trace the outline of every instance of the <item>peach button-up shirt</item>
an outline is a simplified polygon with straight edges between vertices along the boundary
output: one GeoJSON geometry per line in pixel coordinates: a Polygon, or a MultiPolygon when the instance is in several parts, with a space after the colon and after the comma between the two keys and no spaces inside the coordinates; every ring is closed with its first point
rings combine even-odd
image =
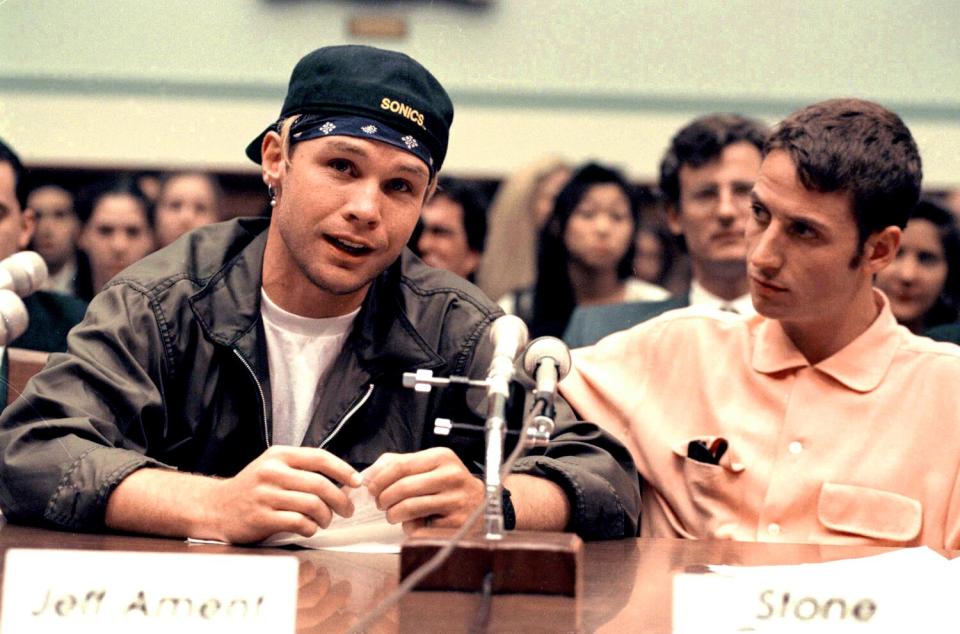
{"type": "Polygon", "coordinates": [[[812,366],[790,341],[777,321],[758,316],[749,319],[694,307],[672,312],[574,352],[574,371],[560,384],[563,395],[585,419],[601,424],[630,448],[643,479],[641,535],[762,541],[912,545],[960,548],[960,347],[916,336],[896,323],[885,297],[877,291],[880,315],[864,333],[831,357],[812,366]],[[687,457],[690,441],[702,440],[709,445],[719,437],[729,444],[718,465],[687,457]]]}

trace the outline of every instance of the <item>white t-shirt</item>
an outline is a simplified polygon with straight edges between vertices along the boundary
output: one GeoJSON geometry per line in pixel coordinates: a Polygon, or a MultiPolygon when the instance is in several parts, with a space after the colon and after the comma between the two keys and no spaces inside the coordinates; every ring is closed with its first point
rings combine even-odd
{"type": "Polygon", "coordinates": [[[275,445],[301,445],[322,393],[322,383],[341,349],[360,308],[346,315],[330,318],[308,318],[285,311],[270,300],[261,288],[261,313],[265,329],[272,400],[272,440],[275,445]]]}

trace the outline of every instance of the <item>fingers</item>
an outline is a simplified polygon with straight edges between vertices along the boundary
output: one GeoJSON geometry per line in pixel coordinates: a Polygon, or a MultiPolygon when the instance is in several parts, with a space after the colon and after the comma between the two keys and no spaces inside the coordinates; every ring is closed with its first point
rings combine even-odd
{"type": "Polygon", "coordinates": [[[427,472],[442,464],[449,463],[456,464],[465,469],[460,460],[450,449],[441,447],[405,454],[385,453],[363,473],[363,482],[374,496],[378,496],[383,491],[391,485],[402,478],[415,474],[427,472]]]}
{"type": "Polygon", "coordinates": [[[330,507],[315,495],[293,491],[276,491],[273,503],[275,509],[279,511],[287,511],[301,514],[307,517],[319,528],[327,528],[334,517],[330,507]]]}
{"type": "Polygon", "coordinates": [[[459,526],[467,514],[461,512],[460,498],[456,492],[433,495],[407,498],[387,508],[386,517],[389,523],[404,523],[416,520],[424,521],[429,517],[431,526],[459,526]],[[444,520],[454,518],[452,523],[444,520]]]}
{"type": "Polygon", "coordinates": [[[345,482],[351,485],[361,482],[360,475],[344,461],[321,449],[277,446],[267,450],[235,476],[221,481],[217,486],[218,490],[215,519],[218,533],[231,542],[242,543],[257,541],[277,532],[291,532],[310,537],[321,527],[329,527],[333,513],[346,517],[353,516],[353,504],[339,483],[345,482]]]}
{"type": "Polygon", "coordinates": [[[344,485],[356,487],[362,485],[363,479],[359,473],[347,463],[333,454],[319,448],[301,447],[276,446],[267,451],[281,456],[289,466],[297,469],[319,473],[344,485]]]}
{"type": "MultiPolygon", "coordinates": [[[[281,467],[272,476],[271,481],[280,491],[307,494],[315,502],[331,508],[334,512],[343,517],[351,517],[354,511],[354,507],[346,492],[326,477],[312,472],[298,470],[285,467],[281,467]]],[[[286,508],[290,510],[295,510],[279,503],[275,508],[286,508]]]]}
{"type": "Polygon", "coordinates": [[[411,520],[402,522],[402,529],[405,535],[410,535],[418,529],[433,525],[433,523],[426,518],[411,520]]]}
{"type": "MultiPolygon", "coordinates": [[[[429,496],[461,487],[464,476],[453,467],[442,466],[428,472],[411,475],[402,478],[391,484],[376,497],[377,505],[379,509],[388,509],[408,498],[415,497],[429,496]]],[[[465,477],[473,478],[468,473],[465,477]]]]}
{"type": "MultiPolygon", "coordinates": [[[[352,484],[361,480],[359,473],[339,458],[325,451],[313,448],[291,447],[274,447],[264,453],[256,468],[255,478],[261,483],[265,483],[282,490],[309,493],[319,498],[336,513],[344,517],[350,517],[353,513],[353,505],[346,494],[336,482],[346,481],[352,484]]],[[[286,508],[281,505],[271,504],[276,508],[286,508]]]]}
{"type": "Polygon", "coordinates": [[[467,516],[483,499],[484,485],[469,472],[457,456],[447,448],[437,448],[409,454],[386,454],[363,473],[369,490],[376,498],[378,508],[385,510],[387,519],[391,523],[408,522],[431,517],[438,526],[460,526],[467,516]]]}
{"type": "MultiPolygon", "coordinates": [[[[276,533],[283,532],[288,532],[298,534],[304,537],[310,537],[314,535],[320,526],[308,517],[300,513],[292,511],[274,511],[269,518],[269,531],[260,537],[251,541],[258,541],[276,533]]],[[[245,543],[237,541],[236,543],[245,543]]]]}

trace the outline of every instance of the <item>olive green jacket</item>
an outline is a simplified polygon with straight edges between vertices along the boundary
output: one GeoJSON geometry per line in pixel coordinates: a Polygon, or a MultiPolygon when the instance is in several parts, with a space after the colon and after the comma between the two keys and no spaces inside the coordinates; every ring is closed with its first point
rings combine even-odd
{"type": "MultiPolygon", "coordinates": [[[[84,321],[69,334],[67,354],[56,354],[0,418],[0,507],[7,518],[85,531],[102,527],[106,500],[119,482],[135,469],[152,466],[227,477],[235,474],[267,448],[271,441],[271,391],[260,311],[261,271],[269,219],[242,219],[202,228],[125,270],[92,300],[84,321]]],[[[463,279],[428,267],[408,251],[373,282],[351,332],[332,369],[303,444],[327,449],[360,469],[385,452],[412,452],[436,444],[432,430],[435,417],[445,415],[445,389],[424,395],[401,386],[402,372],[429,369],[438,375],[483,376],[489,364],[488,326],[500,313],[496,305],[463,279]]],[[[542,455],[524,457],[515,470],[550,478],[566,490],[573,510],[571,528],[587,538],[611,538],[635,534],[639,499],[636,470],[625,448],[591,424],[575,422],[567,407],[553,440],[542,455]]],[[[454,446],[464,463],[473,468],[481,455],[482,433],[474,440],[454,446]]]]}

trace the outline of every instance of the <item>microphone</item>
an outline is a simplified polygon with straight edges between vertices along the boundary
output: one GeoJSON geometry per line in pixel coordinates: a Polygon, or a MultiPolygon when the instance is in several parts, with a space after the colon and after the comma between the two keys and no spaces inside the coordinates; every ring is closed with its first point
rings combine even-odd
{"type": "Polygon", "coordinates": [[[515,358],[528,339],[528,330],[522,319],[513,315],[506,315],[496,319],[489,330],[494,349],[487,377],[487,417],[485,427],[485,448],[484,471],[485,493],[484,525],[486,537],[493,540],[503,539],[504,519],[501,495],[501,479],[500,470],[503,463],[503,448],[506,429],[506,406],[510,390],[510,382],[514,375],[515,358]]]}
{"type": "Polygon", "coordinates": [[[568,373],[572,364],[571,356],[567,345],[557,337],[544,336],[533,340],[527,346],[522,356],[522,366],[526,374],[535,382],[534,397],[547,399],[547,403],[552,403],[557,391],[558,384],[568,373]]]}
{"type": "Polygon", "coordinates": [[[26,297],[43,286],[47,280],[48,272],[46,264],[38,253],[31,251],[21,251],[13,254],[0,262],[0,288],[11,291],[20,297],[26,297]]]}
{"type": "Polygon", "coordinates": [[[28,326],[29,320],[27,310],[23,302],[16,293],[8,289],[0,289],[0,346],[6,346],[25,332],[28,326]]]}
{"type": "Polygon", "coordinates": [[[526,440],[534,446],[546,446],[555,428],[554,418],[555,414],[554,405],[559,381],[563,379],[570,370],[572,362],[569,350],[565,343],[554,337],[544,336],[534,340],[525,348],[521,361],[524,371],[535,383],[534,393],[535,403],[541,403],[542,407],[526,428],[526,440]]]}
{"type": "Polygon", "coordinates": [[[491,327],[489,336],[494,345],[494,349],[487,377],[489,383],[488,396],[500,395],[504,399],[509,398],[509,384],[514,374],[515,359],[519,351],[526,343],[529,335],[527,327],[523,320],[514,315],[505,315],[496,319],[491,327]]]}

